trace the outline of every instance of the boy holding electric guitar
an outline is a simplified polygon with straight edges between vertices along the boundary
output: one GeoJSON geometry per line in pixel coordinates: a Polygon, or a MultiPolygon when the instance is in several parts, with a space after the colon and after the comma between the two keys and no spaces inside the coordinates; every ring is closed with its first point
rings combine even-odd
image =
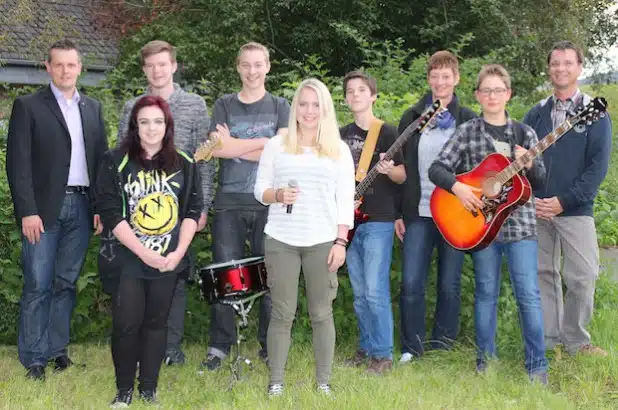
{"type": "Polygon", "coordinates": [[[373,116],[373,104],[377,96],[377,84],[374,78],[362,72],[354,71],[345,76],[343,85],[346,101],[354,116],[354,122],[340,129],[342,139],[350,148],[357,171],[356,182],[366,181],[357,186],[355,197],[357,217],[364,221],[354,232],[347,254],[347,266],[354,294],[354,305],[359,327],[359,347],[353,358],[347,361],[347,365],[356,366],[365,365],[369,359],[368,372],[378,374],[392,368],[393,331],[393,320],[390,293],[390,271],[394,233],[394,222],[398,217],[399,185],[405,181],[406,175],[400,152],[396,152],[392,158],[385,158],[385,154],[397,139],[397,129],[373,116]],[[366,190],[361,202],[361,191],[365,186],[366,190]]]}

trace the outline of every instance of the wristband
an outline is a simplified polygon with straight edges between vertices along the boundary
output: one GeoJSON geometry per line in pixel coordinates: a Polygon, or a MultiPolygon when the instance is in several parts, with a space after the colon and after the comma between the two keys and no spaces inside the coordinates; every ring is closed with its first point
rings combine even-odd
{"type": "Polygon", "coordinates": [[[336,238],[333,244],[338,245],[340,245],[344,247],[347,247],[348,243],[347,239],[341,238],[336,238]]]}

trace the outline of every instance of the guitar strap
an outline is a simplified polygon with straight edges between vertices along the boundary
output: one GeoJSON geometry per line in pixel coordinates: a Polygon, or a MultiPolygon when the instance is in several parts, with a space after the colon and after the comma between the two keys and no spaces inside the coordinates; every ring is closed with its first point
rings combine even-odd
{"type": "Polygon", "coordinates": [[[357,168],[355,178],[357,182],[361,182],[365,178],[373,156],[381,128],[384,123],[382,120],[375,118],[370,125],[367,136],[365,140],[357,168]]]}

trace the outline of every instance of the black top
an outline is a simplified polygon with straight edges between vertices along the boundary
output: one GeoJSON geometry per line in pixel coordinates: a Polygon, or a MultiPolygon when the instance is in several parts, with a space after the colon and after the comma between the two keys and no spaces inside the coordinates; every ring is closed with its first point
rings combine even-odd
{"type": "MultiPolygon", "coordinates": [[[[418,206],[421,194],[420,179],[418,168],[418,147],[421,134],[419,133],[411,137],[403,149],[404,162],[407,177],[402,189],[402,202],[401,207],[403,218],[407,221],[418,216],[418,206]]],[[[415,105],[406,110],[402,116],[397,130],[401,133],[422,114],[426,107],[432,103],[432,94],[427,94],[415,105]]],[[[456,127],[477,116],[477,114],[468,108],[460,106],[456,94],[447,107],[447,109],[455,119],[456,127]]]]}
{"type": "Polygon", "coordinates": [[[506,137],[505,131],[507,126],[506,124],[498,126],[485,122],[485,129],[491,137],[497,141],[505,142],[509,142],[506,137]]]}
{"type": "MultiPolygon", "coordinates": [[[[367,189],[363,194],[363,203],[360,208],[362,212],[369,215],[369,220],[373,222],[388,222],[393,221],[399,217],[398,203],[400,202],[400,186],[392,181],[387,175],[380,174],[367,189]]],[[[342,140],[347,143],[350,148],[354,162],[355,167],[357,168],[361,154],[368,132],[360,128],[355,122],[347,125],[340,130],[342,140]]],[[[371,162],[368,171],[379,161],[379,154],[387,151],[397,138],[398,134],[395,127],[385,123],[381,128],[371,162]]],[[[399,165],[404,161],[401,152],[397,152],[393,159],[395,165],[399,165]]]]}
{"type": "MultiPolygon", "coordinates": [[[[177,248],[182,221],[186,218],[198,221],[201,215],[202,205],[201,189],[199,189],[199,175],[195,170],[195,164],[189,156],[183,153],[179,154],[180,166],[172,172],[151,168],[147,162],[145,168],[130,160],[119,148],[108,153],[104,158],[97,183],[97,209],[105,226],[112,230],[123,221],[127,221],[135,235],[146,248],[165,256],[177,248]]],[[[181,272],[189,266],[187,254],[173,272],[161,272],[146,265],[128,249],[121,245],[120,257],[122,261],[121,269],[123,274],[149,279],[155,279],[169,274],[181,272]]]]}

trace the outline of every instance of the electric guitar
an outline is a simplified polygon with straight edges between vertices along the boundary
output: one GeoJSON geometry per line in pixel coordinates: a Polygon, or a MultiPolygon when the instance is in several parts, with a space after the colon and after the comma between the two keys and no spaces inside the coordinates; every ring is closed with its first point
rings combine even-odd
{"type": "Polygon", "coordinates": [[[456,249],[478,251],[490,245],[497,235],[508,216],[519,206],[529,201],[531,194],[530,184],[526,177],[519,174],[525,164],[533,160],[575,126],[581,123],[590,124],[605,115],[607,103],[603,97],[597,97],[537,143],[518,159],[513,161],[501,154],[493,153],[484,158],[482,162],[469,172],[456,175],[457,181],[481,189],[478,195],[485,205],[481,209],[471,211],[467,210],[455,195],[443,189],[436,187],[430,199],[430,207],[434,221],[445,240],[456,249]]]}
{"type": "Polygon", "coordinates": [[[204,161],[209,161],[212,157],[214,151],[220,149],[223,145],[221,140],[215,136],[210,136],[208,140],[203,143],[199,146],[197,148],[194,154],[194,158],[195,162],[204,161]]]}
{"type": "MultiPolygon", "coordinates": [[[[419,118],[409,125],[389,148],[386,152],[383,159],[386,161],[392,160],[395,155],[408,141],[412,136],[423,131],[436,118],[438,114],[446,110],[441,104],[440,100],[437,100],[423,112],[419,118]]],[[[355,202],[362,201],[363,194],[380,174],[377,169],[377,162],[367,173],[364,179],[356,185],[354,197],[355,202]]],[[[354,228],[348,231],[348,240],[350,244],[358,225],[369,220],[369,215],[362,212],[359,207],[355,209],[354,228]]]]}

